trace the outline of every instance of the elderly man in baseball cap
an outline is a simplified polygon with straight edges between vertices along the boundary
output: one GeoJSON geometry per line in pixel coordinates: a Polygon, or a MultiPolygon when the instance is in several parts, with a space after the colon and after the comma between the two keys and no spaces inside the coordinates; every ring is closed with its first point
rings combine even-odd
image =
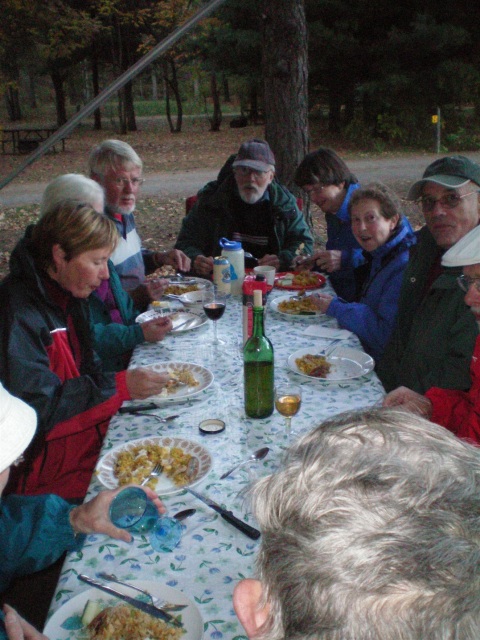
{"type": "Polygon", "coordinates": [[[417,202],[423,213],[426,224],[417,234],[418,241],[411,253],[409,263],[404,273],[398,308],[397,322],[381,361],[377,365],[377,372],[387,392],[403,385],[421,394],[433,387],[468,390],[471,382],[469,368],[478,328],[457,284],[457,278],[461,272],[460,267],[442,264],[442,255],[479,224],[480,166],[467,157],[456,155],[439,159],[428,166],[421,179],[413,184],[408,193],[408,198],[417,202]]]}
{"type": "MultiPolygon", "coordinates": [[[[52,564],[66,551],[80,548],[86,533],[102,533],[126,542],[131,542],[131,534],[114,526],[109,519],[109,507],[113,498],[120,490],[104,491],[87,503],[75,507],[56,495],[23,496],[11,495],[0,499],[0,593],[4,591],[15,577],[36,572],[52,564]]],[[[36,412],[21,400],[13,396],[0,384],[0,497],[7,483],[11,466],[16,464],[34,436],[37,424],[36,412]]],[[[23,638],[19,633],[22,628],[27,638],[44,637],[37,633],[7,605],[4,609],[5,621],[0,611],[0,638],[23,638]],[[4,624],[8,633],[6,637],[4,624]]],[[[160,512],[165,512],[164,507],[154,492],[144,488],[160,512]]]]}
{"type": "Polygon", "coordinates": [[[224,237],[241,243],[244,250],[252,254],[261,265],[271,265],[283,271],[289,268],[301,244],[305,253],[311,253],[313,246],[312,236],[293,195],[275,179],[275,157],[267,142],[258,138],[243,142],[235,156],[231,156],[220,172],[217,180],[208,184],[200,191],[198,199],[189,213],[184,219],[175,247],[181,250],[192,260],[193,270],[198,275],[207,276],[213,271],[213,257],[221,253],[219,239],[224,237]]]}
{"type": "MultiPolygon", "coordinates": [[[[386,396],[384,406],[405,409],[427,418],[445,427],[458,436],[480,445],[480,338],[478,336],[470,367],[472,384],[468,392],[457,390],[432,387],[423,396],[405,387],[400,387],[386,396]]],[[[480,226],[477,226],[445,253],[442,259],[442,265],[448,267],[463,267],[463,274],[458,277],[457,281],[459,288],[463,293],[465,302],[469,307],[476,322],[480,327],[480,226]]]]}

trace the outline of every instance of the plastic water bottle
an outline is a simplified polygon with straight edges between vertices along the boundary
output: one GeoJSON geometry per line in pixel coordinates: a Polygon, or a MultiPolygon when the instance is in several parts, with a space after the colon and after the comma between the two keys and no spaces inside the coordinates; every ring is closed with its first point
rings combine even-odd
{"type": "Polygon", "coordinates": [[[231,241],[226,238],[220,238],[219,243],[222,248],[222,255],[226,257],[230,264],[231,286],[231,295],[241,295],[243,282],[245,275],[245,266],[244,251],[240,242],[231,241]]]}

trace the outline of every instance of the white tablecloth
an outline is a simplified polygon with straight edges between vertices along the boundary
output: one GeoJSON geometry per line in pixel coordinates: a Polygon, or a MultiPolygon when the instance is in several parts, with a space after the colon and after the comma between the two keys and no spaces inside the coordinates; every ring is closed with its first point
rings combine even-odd
{"type": "MultiPolygon", "coordinates": [[[[193,362],[208,367],[214,374],[214,384],[198,396],[182,403],[163,406],[153,413],[163,416],[180,414],[176,420],[168,424],[160,424],[153,417],[118,415],[113,418],[103,447],[102,456],[114,446],[133,439],[154,435],[178,435],[200,443],[210,451],[213,461],[212,469],[197,489],[233,511],[238,516],[255,525],[242,492],[252,477],[269,473],[280,463],[285,444],[284,433],[284,418],[276,412],[265,420],[246,419],[243,408],[242,315],[240,296],[228,300],[226,313],[218,322],[218,334],[227,344],[216,350],[212,347],[212,327],[210,322],[198,329],[167,337],[162,343],[140,345],[132,356],[131,367],[163,361],[193,362]],[[218,479],[223,472],[261,446],[272,448],[265,460],[249,467],[243,467],[225,480],[218,479]],[[204,418],[218,418],[226,422],[226,430],[218,435],[202,435],[197,427],[204,418]]],[[[196,507],[197,513],[185,521],[186,529],[179,546],[171,553],[154,552],[145,537],[136,535],[133,543],[128,544],[98,535],[89,535],[81,551],[68,555],[51,608],[51,614],[71,597],[89,587],[77,580],[77,574],[84,573],[94,577],[99,570],[113,573],[123,580],[154,580],[181,590],[198,605],[204,622],[204,637],[213,640],[246,638],[232,607],[233,586],[242,578],[253,575],[256,551],[259,543],[249,539],[192,496],[184,492],[164,499],[170,515],[186,507],[196,507]]],[[[352,381],[335,384],[309,380],[289,370],[286,363],[289,354],[298,349],[328,343],[327,339],[307,334],[315,327],[338,328],[337,322],[325,316],[296,318],[284,316],[267,308],[266,332],[275,347],[275,381],[291,379],[302,384],[303,394],[301,410],[292,420],[293,437],[309,431],[324,419],[345,410],[375,405],[383,395],[382,385],[373,373],[352,381]]],[[[104,487],[94,476],[88,495],[94,495],[104,487]]],[[[350,333],[344,345],[361,349],[358,339],[350,333]]],[[[286,293],[275,290],[269,296],[269,305],[272,298],[286,293]]]]}

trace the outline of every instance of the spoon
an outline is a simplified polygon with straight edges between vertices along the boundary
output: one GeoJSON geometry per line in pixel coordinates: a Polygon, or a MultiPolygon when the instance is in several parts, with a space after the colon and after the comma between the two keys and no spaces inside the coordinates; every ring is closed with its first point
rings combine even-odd
{"type": "Polygon", "coordinates": [[[263,448],[259,449],[250,455],[249,458],[239,463],[234,466],[228,471],[223,474],[219,479],[225,479],[238,468],[243,465],[251,462],[261,460],[267,455],[269,451],[268,446],[263,448]]]}
{"type": "Polygon", "coordinates": [[[162,417],[151,413],[135,412],[135,415],[140,416],[150,417],[155,419],[162,423],[165,423],[173,420],[179,417],[179,415],[178,414],[169,416],[167,417],[162,417]]]}

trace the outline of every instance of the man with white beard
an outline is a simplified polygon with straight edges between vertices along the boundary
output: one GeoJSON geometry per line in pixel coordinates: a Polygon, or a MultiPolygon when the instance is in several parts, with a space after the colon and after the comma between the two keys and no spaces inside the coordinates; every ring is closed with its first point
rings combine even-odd
{"type": "MultiPolygon", "coordinates": [[[[450,389],[430,388],[423,396],[405,387],[400,387],[389,393],[384,400],[383,406],[408,410],[443,426],[461,438],[466,439],[475,444],[480,444],[480,335],[476,342],[470,366],[472,385],[468,392],[450,389]]],[[[471,310],[480,328],[480,225],[474,228],[445,253],[442,258],[442,266],[451,267],[463,267],[463,274],[458,279],[459,286],[466,294],[464,300],[471,310]]]]}
{"type": "Polygon", "coordinates": [[[244,250],[257,258],[260,265],[272,265],[278,270],[289,270],[298,249],[302,250],[304,254],[311,254],[314,240],[292,193],[275,179],[275,159],[268,143],[262,140],[254,139],[243,143],[236,155],[230,158],[220,172],[217,180],[207,184],[198,194],[198,199],[191,210],[184,219],[175,247],[185,253],[191,260],[194,273],[201,276],[209,276],[213,269],[213,257],[221,254],[219,241],[222,237],[241,243],[244,250]]]}

